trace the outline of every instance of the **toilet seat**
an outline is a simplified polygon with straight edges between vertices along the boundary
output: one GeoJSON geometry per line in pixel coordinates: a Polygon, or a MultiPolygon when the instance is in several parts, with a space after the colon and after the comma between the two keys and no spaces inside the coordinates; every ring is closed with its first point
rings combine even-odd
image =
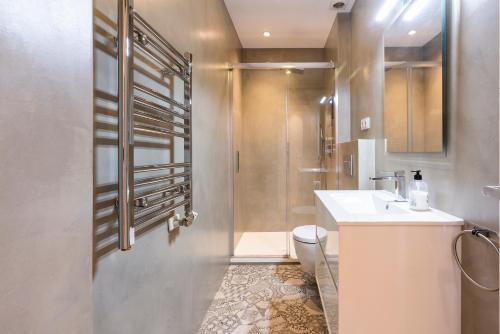
{"type": "Polygon", "coordinates": [[[324,228],[314,225],[305,225],[297,227],[293,230],[293,239],[298,242],[312,244],[316,244],[316,234],[320,242],[324,242],[327,238],[327,232],[324,228]],[[317,232],[316,230],[317,227],[317,232]]]}

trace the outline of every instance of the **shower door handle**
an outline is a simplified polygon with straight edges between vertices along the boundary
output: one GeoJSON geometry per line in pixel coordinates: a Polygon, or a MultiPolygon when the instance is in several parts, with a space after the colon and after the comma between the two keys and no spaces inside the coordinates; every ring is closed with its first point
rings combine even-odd
{"type": "Polygon", "coordinates": [[[238,151],[236,151],[236,173],[239,173],[240,169],[240,152],[238,151]]]}

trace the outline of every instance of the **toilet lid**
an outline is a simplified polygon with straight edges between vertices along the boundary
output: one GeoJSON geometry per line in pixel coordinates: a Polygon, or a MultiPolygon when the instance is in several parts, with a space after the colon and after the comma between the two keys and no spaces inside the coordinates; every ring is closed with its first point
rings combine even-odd
{"type": "Polygon", "coordinates": [[[293,230],[293,236],[294,240],[301,242],[308,243],[316,243],[316,233],[321,243],[327,239],[327,232],[324,228],[314,225],[306,225],[297,227],[293,230]],[[317,232],[315,231],[317,227],[317,232]]]}

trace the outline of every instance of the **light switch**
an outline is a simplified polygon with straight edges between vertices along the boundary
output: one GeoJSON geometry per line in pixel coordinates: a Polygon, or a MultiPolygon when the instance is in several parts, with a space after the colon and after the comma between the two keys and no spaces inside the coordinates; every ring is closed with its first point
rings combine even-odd
{"type": "Polygon", "coordinates": [[[361,130],[366,130],[370,129],[371,126],[370,117],[366,117],[366,118],[361,119],[361,130]]]}

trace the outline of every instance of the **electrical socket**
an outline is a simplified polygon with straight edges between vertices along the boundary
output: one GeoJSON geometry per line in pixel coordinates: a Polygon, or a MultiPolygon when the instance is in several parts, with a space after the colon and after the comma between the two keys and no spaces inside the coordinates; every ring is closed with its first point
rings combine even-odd
{"type": "Polygon", "coordinates": [[[371,128],[371,124],[370,117],[366,117],[366,118],[361,119],[361,130],[367,130],[371,128]]]}

